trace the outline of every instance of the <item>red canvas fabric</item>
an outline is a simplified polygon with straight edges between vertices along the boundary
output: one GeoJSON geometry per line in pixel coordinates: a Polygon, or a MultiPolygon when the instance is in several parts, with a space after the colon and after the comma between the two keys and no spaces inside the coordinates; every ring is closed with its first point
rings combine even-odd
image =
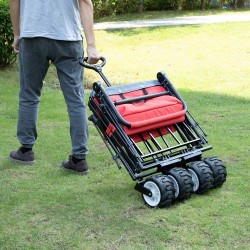
{"type": "MultiPolygon", "coordinates": [[[[138,102],[131,104],[127,104],[117,105],[116,108],[123,118],[131,124],[131,128],[123,127],[127,135],[134,135],[140,133],[140,132],[151,131],[154,135],[159,136],[159,133],[155,129],[160,127],[164,134],[169,132],[165,129],[164,131],[164,126],[171,125],[185,120],[185,116],[186,112],[183,108],[183,105],[181,101],[175,97],[167,95],[157,97],[143,101],[138,102]]],[[[128,98],[136,97],[140,96],[145,95],[145,91],[141,90],[137,90],[135,91],[123,94],[123,97],[128,98]]],[[[154,86],[146,89],[146,92],[149,94],[157,93],[167,91],[161,86],[154,86]]],[[[111,100],[114,102],[123,98],[119,95],[110,96],[111,100]]],[[[136,140],[137,141],[139,137],[135,136],[136,140]]]]}

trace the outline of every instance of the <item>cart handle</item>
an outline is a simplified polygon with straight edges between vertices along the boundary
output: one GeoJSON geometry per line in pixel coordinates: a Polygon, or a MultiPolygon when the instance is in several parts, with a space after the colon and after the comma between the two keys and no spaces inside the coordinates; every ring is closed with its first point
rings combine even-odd
{"type": "Polygon", "coordinates": [[[106,63],[106,58],[104,57],[100,57],[100,60],[103,61],[99,64],[97,64],[91,65],[87,63],[88,57],[83,58],[85,59],[79,61],[80,65],[86,68],[91,69],[97,72],[102,78],[107,86],[110,87],[111,85],[110,83],[104,74],[103,75],[102,68],[106,63]]]}
{"type": "Polygon", "coordinates": [[[92,65],[87,63],[88,57],[83,58],[85,59],[79,61],[80,65],[86,68],[91,69],[99,73],[99,71],[100,73],[102,66],[103,68],[106,63],[106,59],[103,57],[100,58],[101,61],[103,61],[99,64],[94,64],[92,65]]]}

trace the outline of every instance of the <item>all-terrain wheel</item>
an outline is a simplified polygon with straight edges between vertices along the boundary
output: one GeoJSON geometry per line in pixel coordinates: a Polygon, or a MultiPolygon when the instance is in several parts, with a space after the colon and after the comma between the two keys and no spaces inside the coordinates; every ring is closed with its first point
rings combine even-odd
{"type": "Polygon", "coordinates": [[[209,189],[213,187],[214,180],[213,173],[210,168],[205,162],[201,161],[194,161],[196,162],[191,162],[187,164],[187,170],[190,174],[192,178],[193,184],[193,192],[196,193],[203,193],[207,191],[209,189]]]}
{"type": "Polygon", "coordinates": [[[156,207],[162,207],[169,206],[173,204],[174,198],[174,187],[172,181],[167,177],[169,176],[159,174],[159,175],[152,176],[148,178],[145,182],[143,186],[151,191],[152,195],[151,197],[144,194],[142,196],[145,202],[148,206],[153,208],[156,207]]]}
{"type": "Polygon", "coordinates": [[[226,181],[227,173],[226,168],[221,160],[215,157],[208,157],[203,159],[203,161],[209,166],[213,173],[214,180],[214,184],[213,185],[215,188],[218,187],[222,186],[225,181],[226,181]]]}
{"type": "Polygon", "coordinates": [[[193,192],[193,183],[191,175],[190,175],[186,169],[182,168],[175,167],[167,171],[167,173],[168,177],[172,180],[175,190],[175,199],[180,200],[182,200],[190,197],[192,192],[193,192]]]}

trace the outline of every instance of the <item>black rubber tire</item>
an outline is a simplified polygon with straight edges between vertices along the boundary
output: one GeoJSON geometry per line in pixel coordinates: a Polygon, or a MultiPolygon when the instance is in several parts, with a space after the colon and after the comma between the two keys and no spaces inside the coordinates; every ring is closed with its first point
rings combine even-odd
{"type": "Polygon", "coordinates": [[[214,180],[214,184],[213,185],[215,188],[218,187],[222,186],[225,181],[226,181],[227,173],[226,168],[221,160],[215,157],[208,157],[203,159],[203,161],[209,166],[213,173],[214,180]]]}
{"type": "Polygon", "coordinates": [[[178,200],[183,200],[189,198],[190,198],[191,195],[193,191],[193,184],[191,175],[190,175],[186,169],[182,168],[175,167],[167,171],[167,174],[173,182],[173,184],[175,188],[175,198],[178,200]],[[175,186],[178,185],[178,187],[175,186]]]}
{"type": "MultiPolygon", "coordinates": [[[[213,187],[214,180],[213,173],[210,168],[205,162],[201,161],[194,161],[196,162],[191,162],[187,164],[187,170],[191,175],[192,176],[191,172],[194,171],[198,179],[198,186],[197,190],[193,190],[194,193],[200,194],[205,192],[209,189],[213,187]]],[[[192,178],[193,180],[193,177],[192,178]]],[[[195,188],[195,185],[194,186],[195,188]]]]}
{"type": "Polygon", "coordinates": [[[146,187],[150,189],[153,194],[153,197],[149,197],[143,194],[142,196],[143,198],[145,203],[150,207],[155,208],[153,207],[158,207],[160,208],[172,205],[174,201],[174,194],[175,192],[173,184],[169,177],[165,175],[157,174],[159,175],[152,176],[147,179],[144,184],[144,187],[146,187]],[[159,194],[159,199],[156,204],[153,199],[154,199],[154,189],[157,185],[159,193],[155,194],[158,196],[159,194]],[[153,185],[153,189],[149,188],[150,185],[153,185]],[[151,201],[152,198],[152,203],[151,201]]]}

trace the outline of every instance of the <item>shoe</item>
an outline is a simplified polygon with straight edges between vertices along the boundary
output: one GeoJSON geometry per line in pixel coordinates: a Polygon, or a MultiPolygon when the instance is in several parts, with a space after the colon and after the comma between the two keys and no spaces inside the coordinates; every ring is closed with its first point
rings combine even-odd
{"type": "Polygon", "coordinates": [[[77,163],[74,163],[72,159],[72,155],[70,155],[69,158],[69,160],[67,160],[62,163],[62,167],[66,168],[64,169],[72,170],[78,173],[78,174],[85,175],[89,173],[89,171],[86,160],[84,159],[81,161],[77,163]]]}
{"type": "Polygon", "coordinates": [[[31,165],[34,163],[35,163],[34,152],[31,150],[28,151],[24,153],[21,152],[21,148],[17,149],[19,150],[15,150],[10,153],[9,158],[10,160],[15,162],[20,163],[31,165]]]}

